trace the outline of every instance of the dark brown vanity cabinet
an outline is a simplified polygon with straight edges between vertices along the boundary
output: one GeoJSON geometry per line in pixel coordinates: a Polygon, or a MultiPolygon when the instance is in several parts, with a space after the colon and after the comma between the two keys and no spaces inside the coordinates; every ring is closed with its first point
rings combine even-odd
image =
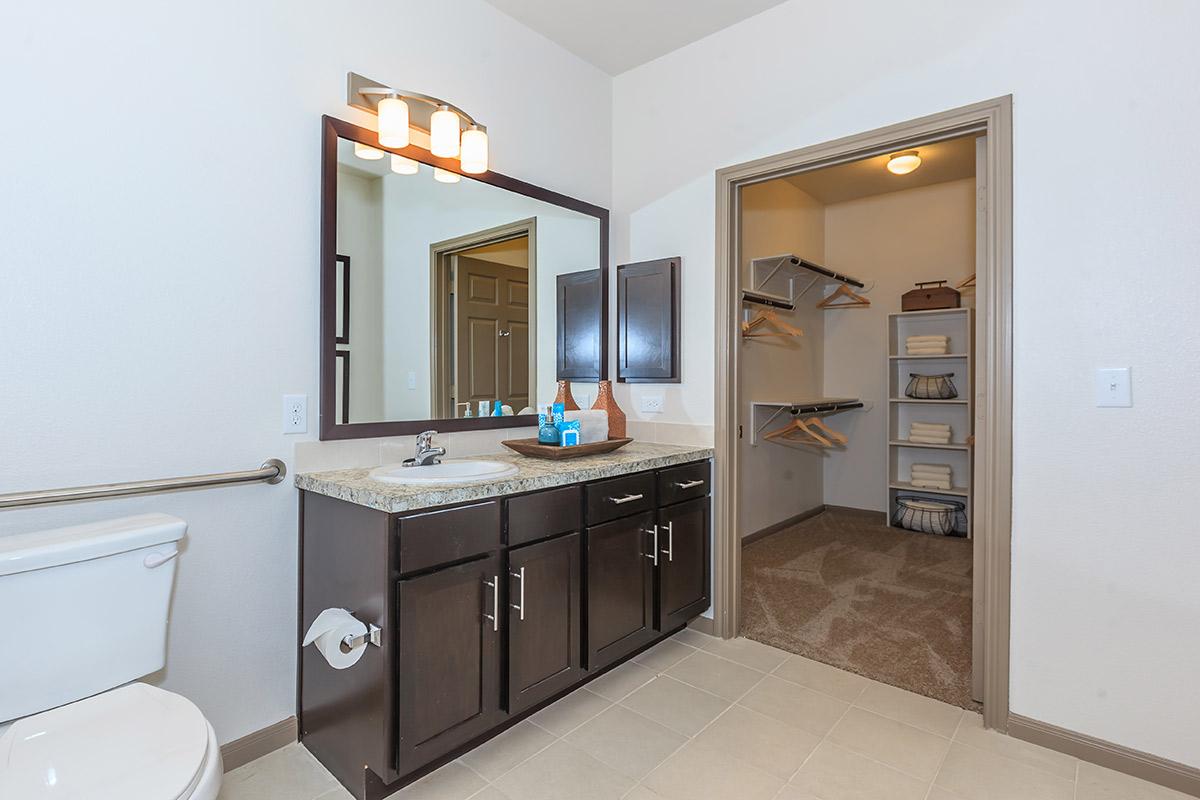
{"type": "Polygon", "coordinates": [[[707,607],[709,590],[709,466],[705,461],[434,510],[392,514],[310,492],[301,495],[301,634],[324,607],[346,608],[362,621],[379,626],[379,646],[368,645],[357,665],[335,670],[311,647],[301,648],[299,723],[303,743],[358,798],[382,798],[683,626],[707,607]]]}
{"type": "Polygon", "coordinates": [[[500,721],[500,665],[501,575],[501,556],[495,555],[398,581],[397,596],[398,760],[401,771],[425,764],[486,732],[500,721]]]}

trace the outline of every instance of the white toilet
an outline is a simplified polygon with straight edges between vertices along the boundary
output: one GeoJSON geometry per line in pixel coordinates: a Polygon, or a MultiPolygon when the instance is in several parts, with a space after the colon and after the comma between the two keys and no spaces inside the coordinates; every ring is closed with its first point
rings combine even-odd
{"type": "Polygon", "coordinates": [[[181,696],[133,680],[164,667],[168,609],[178,543],[187,530],[184,521],[164,514],[148,514],[97,523],[0,538],[0,722],[14,721],[0,737],[0,799],[35,800],[216,800],[223,772],[220,752],[212,727],[194,704],[181,696]]]}

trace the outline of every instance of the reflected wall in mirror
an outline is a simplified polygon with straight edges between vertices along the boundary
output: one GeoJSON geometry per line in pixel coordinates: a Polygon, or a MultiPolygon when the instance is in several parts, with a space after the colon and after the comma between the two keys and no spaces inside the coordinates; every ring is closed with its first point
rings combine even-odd
{"type": "Polygon", "coordinates": [[[457,164],[412,146],[396,151],[378,147],[374,132],[326,117],[325,121],[322,247],[321,437],[325,439],[410,434],[429,428],[446,431],[536,424],[535,405],[553,400],[559,378],[592,382],[605,377],[605,301],[581,320],[577,309],[569,316],[571,331],[561,332],[560,276],[590,272],[603,287],[607,257],[608,211],[493,172],[473,177],[457,173],[457,164]],[[594,363],[594,374],[563,373],[564,347],[571,347],[571,363],[594,363]]]}

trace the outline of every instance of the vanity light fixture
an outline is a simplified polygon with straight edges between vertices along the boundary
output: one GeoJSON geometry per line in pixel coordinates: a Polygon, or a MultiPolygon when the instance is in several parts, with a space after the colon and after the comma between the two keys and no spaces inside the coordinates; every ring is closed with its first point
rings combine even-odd
{"type": "Polygon", "coordinates": [[[355,141],[354,146],[354,155],[365,160],[379,160],[383,158],[385,153],[378,149],[355,141]]]}
{"type": "Polygon", "coordinates": [[[433,175],[435,180],[443,183],[451,184],[458,183],[462,177],[458,174],[450,171],[435,167],[433,170],[433,175]]]}
{"type": "Polygon", "coordinates": [[[898,175],[903,175],[908,174],[916,170],[921,165],[922,161],[917,150],[911,150],[898,153],[891,155],[887,163],[887,169],[892,173],[898,175]]]}
{"type": "Polygon", "coordinates": [[[476,174],[486,172],[489,167],[489,142],[486,128],[461,109],[439,98],[385,85],[351,72],[348,76],[347,103],[352,106],[378,115],[379,143],[381,147],[398,149],[414,144],[428,148],[433,155],[443,158],[459,158],[463,173],[476,174]]]}
{"type": "Polygon", "coordinates": [[[412,175],[419,173],[419,163],[411,159],[395,154],[391,154],[391,172],[402,175],[412,175]]]}

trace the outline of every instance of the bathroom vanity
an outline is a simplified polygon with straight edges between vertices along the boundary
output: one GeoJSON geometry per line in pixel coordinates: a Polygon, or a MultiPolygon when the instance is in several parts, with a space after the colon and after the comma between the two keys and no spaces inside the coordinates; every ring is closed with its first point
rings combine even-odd
{"type": "Polygon", "coordinates": [[[295,483],[301,491],[300,636],[323,608],[342,608],[381,630],[379,645],[369,645],[356,665],[336,671],[313,646],[300,648],[297,715],[303,744],[358,798],[379,798],[459,755],[674,632],[708,608],[710,597],[710,449],[635,443],[620,451],[570,462],[546,462],[515,455],[487,456],[516,465],[516,475],[496,481],[435,486],[391,485],[369,479],[365,469],[298,475],[295,483]]]}

